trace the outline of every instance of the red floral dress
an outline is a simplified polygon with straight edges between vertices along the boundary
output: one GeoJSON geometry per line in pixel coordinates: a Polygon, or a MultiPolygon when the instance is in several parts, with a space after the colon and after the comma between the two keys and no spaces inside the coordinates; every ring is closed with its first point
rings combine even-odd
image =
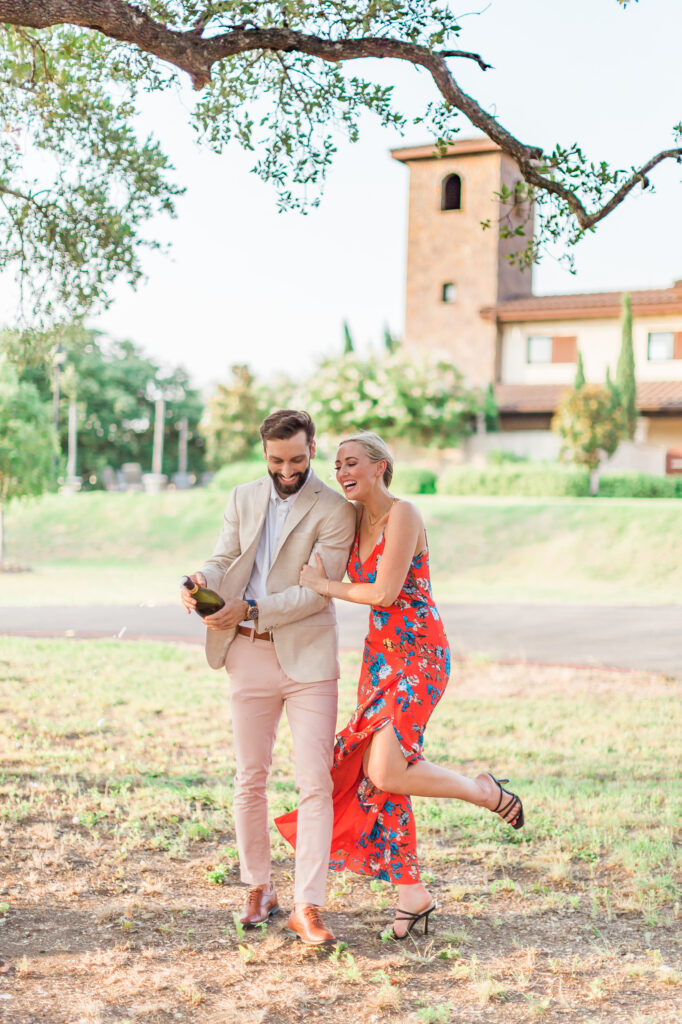
{"type": "MultiPolygon", "coordinates": [[[[330,868],[338,870],[348,869],[399,884],[413,884],[419,880],[415,826],[410,797],[379,791],[362,772],[362,758],[373,733],[391,723],[406,759],[411,763],[422,759],[424,728],[447,683],[450,669],[450,654],[446,635],[431,593],[427,550],[414,557],[396,601],[389,607],[371,607],[358,690],[358,704],[347,726],[337,735],[332,772],[334,813],[330,868]]],[[[383,535],[364,564],[360,559],[358,530],[348,564],[348,575],[353,582],[374,583],[385,544],[383,535]]],[[[295,846],[297,811],[275,820],[282,835],[295,846]]]]}

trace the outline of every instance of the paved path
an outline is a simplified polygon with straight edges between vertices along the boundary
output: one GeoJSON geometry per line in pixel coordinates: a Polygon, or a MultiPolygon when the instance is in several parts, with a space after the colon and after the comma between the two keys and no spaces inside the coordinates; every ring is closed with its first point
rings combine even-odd
{"type": "MultiPolygon", "coordinates": [[[[439,606],[455,655],[477,654],[505,660],[604,666],[655,671],[682,676],[682,605],[654,606],[615,606],[500,604],[448,604],[439,606]]],[[[72,608],[0,608],[0,633],[17,635],[170,639],[202,643],[205,628],[197,615],[186,615],[179,606],[132,606],[72,608]]],[[[360,649],[366,632],[367,609],[338,603],[341,647],[360,649]]]]}

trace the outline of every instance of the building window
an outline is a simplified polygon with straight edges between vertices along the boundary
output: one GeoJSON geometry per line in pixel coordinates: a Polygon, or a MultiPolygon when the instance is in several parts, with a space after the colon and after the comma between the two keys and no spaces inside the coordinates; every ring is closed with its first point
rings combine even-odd
{"type": "Polygon", "coordinates": [[[441,297],[443,303],[455,303],[457,290],[453,282],[443,283],[442,288],[441,297]]]}
{"type": "Polygon", "coordinates": [[[552,362],[552,357],[553,339],[549,336],[541,336],[529,336],[527,340],[527,362],[530,364],[548,364],[552,362]]]}
{"type": "Polygon", "coordinates": [[[444,179],[442,185],[441,208],[444,211],[461,209],[461,199],[462,185],[460,176],[457,174],[451,174],[444,179]]]}
{"type": "Polygon", "coordinates": [[[676,354],[676,335],[672,332],[652,332],[648,334],[648,361],[668,361],[680,356],[676,354]]]}
{"type": "Polygon", "coordinates": [[[564,364],[572,364],[577,362],[577,336],[537,336],[529,336],[527,340],[527,362],[534,364],[547,364],[551,363],[564,364]]]}

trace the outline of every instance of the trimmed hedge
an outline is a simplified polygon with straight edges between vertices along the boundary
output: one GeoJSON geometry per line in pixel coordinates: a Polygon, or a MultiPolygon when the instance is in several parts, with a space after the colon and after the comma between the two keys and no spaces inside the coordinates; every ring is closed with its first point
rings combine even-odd
{"type": "Polygon", "coordinates": [[[682,498],[682,476],[657,476],[634,472],[613,472],[605,473],[600,477],[599,488],[599,497],[652,498],[682,498]]]}
{"type": "Polygon", "coordinates": [[[217,471],[210,484],[211,489],[229,492],[238,484],[249,482],[267,474],[267,468],[264,459],[250,460],[236,461],[223,467],[217,471]]]}
{"type": "Polygon", "coordinates": [[[505,463],[495,467],[478,468],[470,467],[453,467],[444,471],[437,484],[437,493],[445,495],[476,495],[545,497],[556,496],[589,496],[589,471],[578,468],[564,468],[557,465],[543,464],[505,463]]]}
{"type": "Polygon", "coordinates": [[[405,465],[396,468],[391,484],[391,489],[400,494],[436,494],[437,474],[433,471],[427,468],[405,465]]]}
{"type": "MultiPolygon", "coordinates": [[[[589,496],[589,472],[585,469],[546,463],[503,462],[499,465],[476,468],[470,466],[454,467],[445,470],[439,478],[433,470],[417,466],[403,465],[396,468],[391,487],[398,494],[423,494],[549,497],[572,496],[576,497],[589,496]]],[[[598,497],[631,498],[682,498],[682,476],[668,476],[664,477],[632,472],[606,472],[600,477],[598,497]]],[[[210,489],[228,492],[236,485],[254,480],[266,474],[267,470],[264,460],[260,459],[234,462],[218,471],[211,482],[210,489]]]]}

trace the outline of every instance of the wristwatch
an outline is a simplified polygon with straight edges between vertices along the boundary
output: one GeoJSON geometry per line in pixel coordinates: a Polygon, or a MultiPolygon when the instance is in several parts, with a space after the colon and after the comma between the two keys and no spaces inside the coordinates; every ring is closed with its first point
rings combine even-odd
{"type": "Polygon", "coordinates": [[[252,621],[256,621],[259,616],[259,612],[257,604],[254,600],[245,599],[249,607],[246,616],[247,620],[252,621]]]}

